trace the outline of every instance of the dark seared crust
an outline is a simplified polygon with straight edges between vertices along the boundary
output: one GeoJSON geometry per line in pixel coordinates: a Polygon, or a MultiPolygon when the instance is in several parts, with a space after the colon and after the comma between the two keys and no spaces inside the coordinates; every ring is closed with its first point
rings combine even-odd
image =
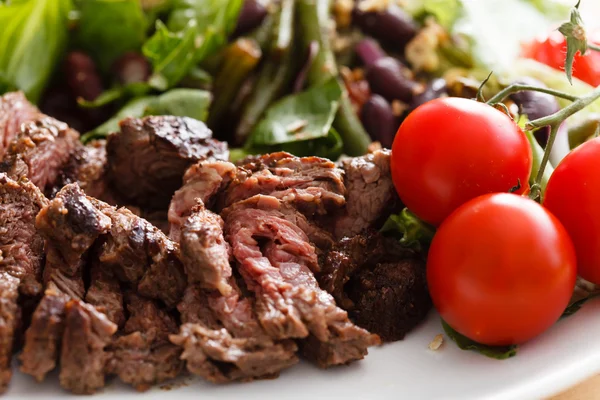
{"type": "Polygon", "coordinates": [[[5,152],[11,142],[21,130],[21,125],[38,117],[40,113],[38,109],[28,101],[22,92],[11,92],[0,96],[0,161],[2,161],[5,152]]]}
{"type": "Polygon", "coordinates": [[[71,155],[78,147],[82,146],[79,140],[79,133],[71,129],[65,124],[50,117],[41,115],[34,120],[22,124],[20,134],[10,143],[3,160],[0,164],[0,172],[5,172],[15,180],[25,176],[34,184],[43,191],[51,191],[63,167],[69,160],[71,155]]]}
{"type": "Polygon", "coordinates": [[[63,336],[60,361],[61,367],[59,378],[62,387],[76,394],[90,394],[103,387],[105,383],[105,367],[110,355],[105,351],[105,347],[111,342],[112,336],[117,330],[116,325],[109,321],[104,314],[97,311],[94,307],[77,300],[70,300],[65,307],[65,328],[63,336]]]}
{"type": "Polygon", "coordinates": [[[321,287],[333,295],[339,305],[348,311],[352,319],[359,325],[378,335],[385,341],[395,341],[401,339],[420,322],[424,319],[431,307],[431,301],[428,293],[425,275],[425,262],[421,255],[398,244],[396,240],[384,237],[376,231],[369,230],[351,238],[344,238],[321,259],[322,273],[318,276],[321,287]]]}
{"type": "MultiPolygon", "coordinates": [[[[58,248],[67,263],[64,267],[71,268],[77,266],[81,257],[92,245],[99,236],[107,232],[110,227],[110,219],[96,208],[77,184],[71,184],[64,187],[50,203],[39,214],[36,219],[36,227],[43,234],[58,248]]],[[[68,274],[72,275],[74,271],[68,269],[68,274]]]]}
{"type": "Polygon", "coordinates": [[[120,122],[120,132],[111,135],[108,140],[107,149],[109,168],[109,178],[116,189],[127,201],[140,206],[152,208],[162,208],[167,206],[174,192],[180,187],[185,170],[193,163],[205,159],[227,160],[228,156],[227,144],[211,138],[212,132],[201,122],[190,118],[169,116],[150,116],[142,119],[126,119],[120,122]]]}

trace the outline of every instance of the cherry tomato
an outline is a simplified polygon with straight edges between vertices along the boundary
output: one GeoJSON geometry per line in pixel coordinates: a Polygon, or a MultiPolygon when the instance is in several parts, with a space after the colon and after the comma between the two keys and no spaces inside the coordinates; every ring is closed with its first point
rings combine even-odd
{"type": "MultiPolygon", "coordinates": [[[[523,47],[523,55],[528,58],[534,59],[553,68],[560,70],[564,70],[566,54],[566,41],[563,35],[557,31],[553,31],[551,34],[544,38],[535,41],[523,47]]],[[[574,56],[573,68],[573,76],[593,86],[600,86],[600,53],[595,51],[588,50],[583,57],[578,53],[574,56]]]]}
{"type": "Polygon", "coordinates": [[[432,100],[420,106],[410,113],[399,128],[392,145],[391,172],[396,189],[403,203],[420,218],[433,225],[438,225],[454,210],[465,202],[480,195],[495,192],[507,192],[520,182],[522,186],[521,193],[529,179],[532,163],[532,153],[526,137],[519,127],[506,114],[488,105],[471,100],[450,97],[432,100]]]}
{"type": "Polygon", "coordinates": [[[449,216],[438,229],[430,247],[427,264],[427,280],[433,302],[443,319],[458,332],[477,342],[490,345],[503,345],[520,344],[540,334],[557,321],[567,306],[573,290],[576,278],[576,260],[574,247],[565,229],[555,216],[537,203],[525,197],[508,193],[498,193],[481,196],[466,203],[449,216]]]}
{"type": "Polygon", "coordinates": [[[600,144],[600,138],[596,138],[582,144],[567,155],[560,163],[551,176],[547,186],[543,204],[548,209],[563,223],[573,241],[576,250],[578,263],[578,272],[583,278],[596,284],[600,284],[600,144]]]}

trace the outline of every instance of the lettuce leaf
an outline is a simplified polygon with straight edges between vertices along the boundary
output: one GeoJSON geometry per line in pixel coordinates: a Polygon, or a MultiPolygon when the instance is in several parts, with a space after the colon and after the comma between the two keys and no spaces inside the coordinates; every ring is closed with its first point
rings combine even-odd
{"type": "Polygon", "coordinates": [[[403,246],[412,248],[419,251],[428,249],[435,232],[435,228],[422,221],[414,214],[405,207],[399,214],[393,214],[388,217],[380,232],[398,237],[399,241],[403,246]]]}
{"type": "Polygon", "coordinates": [[[517,346],[514,345],[510,346],[491,346],[478,343],[464,336],[456,331],[445,322],[442,320],[442,326],[447,336],[455,342],[460,349],[465,350],[472,350],[491,358],[501,360],[513,357],[517,354],[517,346]]]}
{"type": "Polygon", "coordinates": [[[14,0],[9,3],[0,3],[0,87],[2,91],[17,89],[23,90],[30,101],[37,102],[50,78],[56,65],[60,60],[67,43],[68,33],[68,15],[72,8],[71,0],[14,0]]]}
{"type": "Polygon", "coordinates": [[[192,19],[188,23],[181,31],[175,32],[170,31],[159,19],[156,23],[156,32],[143,46],[143,53],[150,61],[153,67],[153,73],[149,80],[149,84],[154,88],[163,91],[177,84],[191,69],[194,65],[194,53],[196,49],[195,43],[197,30],[196,29],[196,20],[192,19]]]}
{"type": "Polygon", "coordinates": [[[339,106],[339,102],[342,95],[342,89],[337,79],[332,78],[321,85],[314,86],[301,93],[290,95],[271,105],[263,118],[252,131],[246,142],[244,149],[249,154],[254,154],[282,150],[299,156],[314,155],[336,159],[342,152],[342,142],[339,134],[331,127],[339,106]]]}
{"type": "Polygon", "coordinates": [[[227,43],[228,36],[232,33],[235,28],[239,14],[243,4],[243,0],[176,0],[167,24],[170,30],[175,31],[180,31],[185,29],[189,24],[194,19],[197,31],[197,49],[194,55],[195,63],[198,63],[222,49],[227,43]]]}
{"type": "Polygon", "coordinates": [[[147,22],[139,0],[82,0],[78,2],[79,20],[75,38],[75,42],[85,51],[93,56],[102,71],[107,72],[118,57],[129,51],[139,51],[146,38],[147,22]]]}

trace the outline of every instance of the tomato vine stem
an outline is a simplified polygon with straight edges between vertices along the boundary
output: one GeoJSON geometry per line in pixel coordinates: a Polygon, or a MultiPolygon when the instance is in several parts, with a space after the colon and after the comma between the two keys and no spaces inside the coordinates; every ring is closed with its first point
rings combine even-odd
{"type": "Polygon", "coordinates": [[[499,92],[494,96],[487,101],[487,104],[492,105],[501,102],[506,99],[510,95],[518,92],[527,90],[539,92],[551,95],[571,101],[575,101],[579,100],[579,97],[563,92],[556,90],[529,85],[516,83],[508,86],[504,89],[499,92]]]}

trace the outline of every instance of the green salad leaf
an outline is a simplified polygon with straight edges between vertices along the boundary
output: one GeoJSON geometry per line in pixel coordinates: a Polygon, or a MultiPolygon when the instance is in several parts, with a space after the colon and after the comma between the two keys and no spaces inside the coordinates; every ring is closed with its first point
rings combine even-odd
{"type": "Polygon", "coordinates": [[[455,342],[460,349],[465,350],[471,350],[476,351],[485,356],[496,359],[501,360],[513,357],[517,354],[517,346],[491,346],[485,345],[475,342],[459,333],[442,320],[442,326],[447,336],[455,342]]]}
{"type": "Polygon", "coordinates": [[[267,110],[264,117],[253,129],[245,145],[245,151],[249,154],[254,154],[278,150],[287,151],[298,156],[309,155],[316,155],[336,159],[342,152],[342,141],[339,134],[331,127],[339,106],[339,102],[342,95],[342,89],[337,79],[333,78],[320,85],[312,87],[303,92],[287,96],[270,106],[267,110]]]}
{"type": "Polygon", "coordinates": [[[412,248],[418,251],[424,250],[428,248],[436,230],[431,226],[422,221],[414,214],[405,207],[399,214],[394,214],[390,215],[384,224],[381,229],[382,233],[390,234],[398,237],[400,242],[403,246],[412,248]]]}
{"type": "Polygon", "coordinates": [[[233,31],[243,4],[243,0],[175,0],[173,10],[170,15],[168,21],[168,26],[171,31],[178,31],[185,30],[191,21],[195,21],[197,33],[197,48],[194,55],[195,63],[199,63],[208,57],[214,54],[226,45],[229,36],[233,31]]]}
{"type": "Polygon", "coordinates": [[[5,90],[16,89],[23,90],[30,101],[37,102],[50,78],[56,65],[60,60],[67,43],[68,33],[68,15],[72,8],[71,0],[14,0],[9,3],[0,3],[0,89],[5,90]]]}
{"type": "Polygon", "coordinates": [[[123,54],[129,51],[138,51],[146,39],[147,21],[139,0],[80,0],[78,4],[79,20],[74,40],[82,49],[93,56],[102,71],[108,72],[114,61],[123,54]]]}
{"type": "Polygon", "coordinates": [[[173,89],[161,95],[157,96],[149,96],[139,97],[130,101],[118,112],[110,119],[95,129],[82,136],[82,141],[85,143],[91,140],[105,137],[111,133],[119,130],[118,125],[121,120],[125,118],[132,117],[137,118],[149,115],[166,115],[185,116],[204,121],[206,120],[211,100],[211,93],[203,90],[191,89],[173,89]]]}
{"type": "Polygon", "coordinates": [[[462,11],[462,0],[406,0],[406,8],[408,12],[412,14],[415,19],[422,20],[428,16],[433,16],[437,20],[438,24],[447,29],[451,28],[460,16],[462,11]]]}
{"type": "Polygon", "coordinates": [[[143,53],[150,61],[153,67],[153,73],[149,80],[150,85],[154,88],[163,91],[168,89],[176,84],[190,71],[194,64],[194,53],[196,49],[196,20],[192,19],[188,23],[181,31],[173,32],[168,29],[159,19],[156,23],[156,31],[152,37],[144,44],[142,49],[143,53]]]}

